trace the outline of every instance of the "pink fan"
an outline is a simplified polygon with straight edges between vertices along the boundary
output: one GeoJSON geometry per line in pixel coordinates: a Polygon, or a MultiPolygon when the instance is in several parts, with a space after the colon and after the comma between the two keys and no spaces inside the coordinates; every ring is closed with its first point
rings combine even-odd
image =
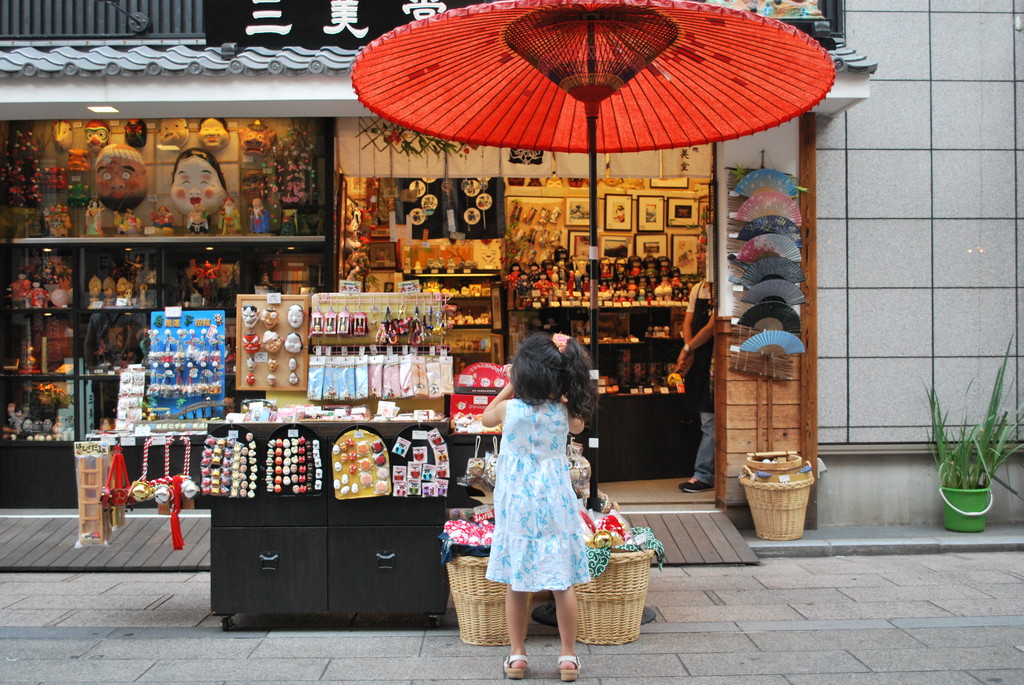
{"type": "Polygon", "coordinates": [[[798,263],[801,258],[800,250],[790,238],[777,234],[761,234],[747,241],[735,256],[735,260],[749,264],[768,257],[781,257],[798,263]]]}
{"type": "Polygon", "coordinates": [[[736,220],[745,223],[762,216],[773,215],[785,217],[798,226],[801,224],[801,214],[797,202],[792,198],[782,193],[776,191],[764,190],[746,200],[740,207],[736,215],[736,220]]]}

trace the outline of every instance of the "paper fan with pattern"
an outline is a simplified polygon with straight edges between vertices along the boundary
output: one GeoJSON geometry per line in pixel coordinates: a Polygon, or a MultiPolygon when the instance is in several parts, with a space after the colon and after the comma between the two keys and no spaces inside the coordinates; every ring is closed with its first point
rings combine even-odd
{"type": "Polygon", "coordinates": [[[783,235],[791,239],[798,247],[802,247],[802,238],[799,227],[786,217],[775,215],[765,215],[747,222],[735,237],[742,240],[749,240],[759,235],[768,234],[776,234],[783,235]]]}
{"type": "Polygon", "coordinates": [[[771,215],[783,216],[789,219],[799,226],[801,222],[801,215],[798,205],[794,199],[780,192],[765,190],[746,200],[737,211],[736,220],[745,223],[762,216],[771,215]]]}
{"type": "Polygon", "coordinates": [[[752,172],[743,177],[734,190],[741,195],[752,197],[760,192],[768,190],[778,192],[790,197],[796,197],[798,191],[795,183],[787,174],[773,169],[760,169],[752,172]]]}
{"type": "Polygon", "coordinates": [[[800,248],[788,237],[777,234],[762,234],[747,241],[735,255],[735,260],[750,264],[769,257],[781,257],[798,263],[801,257],[800,248]]]}
{"type": "Polygon", "coordinates": [[[755,304],[765,301],[777,301],[792,305],[800,304],[805,302],[805,297],[799,286],[789,281],[782,279],[768,279],[753,285],[743,294],[741,301],[755,304]]]}
{"type": "Polygon", "coordinates": [[[805,348],[801,340],[791,333],[781,330],[767,330],[753,336],[742,343],[739,347],[740,351],[757,352],[764,354],[778,354],[783,353],[788,354],[805,353],[805,348]]]}
{"type": "Polygon", "coordinates": [[[783,330],[799,336],[801,330],[801,321],[798,313],[790,306],[781,302],[763,302],[753,306],[740,317],[738,324],[762,330],[783,330]]]}
{"type": "Polygon", "coordinates": [[[806,281],[806,277],[800,265],[793,261],[780,257],[767,257],[750,264],[737,263],[744,267],[743,275],[738,279],[740,283],[749,287],[766,280],[773,279],[783,279],[795,283],[806,281]]]}

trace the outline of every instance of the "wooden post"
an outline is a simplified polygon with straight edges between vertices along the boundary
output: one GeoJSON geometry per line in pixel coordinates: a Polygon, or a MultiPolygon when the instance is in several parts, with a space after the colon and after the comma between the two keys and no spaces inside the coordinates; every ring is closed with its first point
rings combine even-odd
{"type": "MultiPolygon", "coordinates": [[[[818,323],[817,288],[816,141],[816,114],[808,113],[801,116],[799,122],[799,185],[807,190],[799,195],[800,209],[803,220],[801,228],[803,242],[802,265],[807,278],[803,285],[806,302],[801,306],[802,338],[806,352],[799,356],[800,371],[801,421],[802,430],[800,452],[811,464],[814,474],[817,479],[818,435],[817,328],[818,323]]],[[[817,488],[812,488],[805,519],[805,528],[817,529],[817,488]]]]}

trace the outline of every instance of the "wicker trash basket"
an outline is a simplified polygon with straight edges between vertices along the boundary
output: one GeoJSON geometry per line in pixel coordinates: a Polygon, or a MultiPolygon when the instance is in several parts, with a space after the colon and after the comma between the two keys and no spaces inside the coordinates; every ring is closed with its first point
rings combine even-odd
{"type": "Polygon", "coordinates": [[[578,605],[578,640],[582,643],[604,645],[620,645],[634,641],[639,638],[644,606],[648,590],[653,549],[637,552],[612,552],[606,571],[589,582],[575,586],[578,605]]]}
{"type": "MultiPolygon", "coordinates": [[[[485,557],[457,556],[446,565],[462,641],[468,644],[487,646],[497,646],[510,644],[505,615],[505,602],[507,585],[488,580],[485,576],[489,559],[485,557]]],[[[526,614],[527,625],[529,620],[529,610],[526,614]]]]}
{"type": "Polygon", "coordinates": [[[798,539],[802,537],[807,503],[809,499],[810,487],[815,480],[809,473],[806,479],[787,482],[771,482],[760,479],[745,465],[738,479],[745,490],[755,527],[755,533],[760,538],[777,541],[798,539]]]}

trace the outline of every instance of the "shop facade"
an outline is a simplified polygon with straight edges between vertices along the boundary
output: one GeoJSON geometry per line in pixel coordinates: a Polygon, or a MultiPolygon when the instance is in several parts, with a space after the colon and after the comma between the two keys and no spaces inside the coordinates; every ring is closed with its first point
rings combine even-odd
{"type": "MultiPolygon", "coordinates": [[[[571,307],[543,308],[539,318],[535,304],[518,302],[506,279],[510,262],[490,255],[490,243],[475,240],[468,257],[455,249],[443,254],[434,245],[453,244],[449,237],[470,237],[480,226],[466,217],[467,206],[455,205],[463,222],[453,227],[442,223],[429,243],[417,231],[413,203],[393,216],[372,213],[376,226],[363,225],[361,235],[346,235],[356,209],[358,223],[366,220],[366,201],[374,195],[407,191],[416,179],[459,178],[497,178],[503,181],[500,193],[495,192],[491,241],[505,235],[511,211],[550,213],[557,208],[567,215],[575,193],[569,180],[580,177],[578,159],[548,160],[544,169],[509,173],[498,155],[498,165],[461,159],[461,173],[453,155],[440,154],[441,166],[390,152],[356,160],[341,133],[364,127],[369,114],[357,103],[346,73],[359,45],[338,40],[341,47],[296,47],[279,34],[264,33],[264,47],[250,47],[238,40],[252,24],[250,7],[220,5],[247,21],[203,29],[201,3],[196,2],[192,25],[181,24],[160,34],[159,42],[141,37],[97,38],[55,50],[42,63],[30,47],[8,45],[1,119],[40,122],[43,132],[55,120],[68,120],[79,135],[94,117],[83,110],[89,104],[111,104],[122,112],[103,116],[122,127],[128,119],[146,119],[154,136],[161,120],[184,118],[195,136],[204,117],[222,117],[232,135],[260,118],[282,132],[297,120],[323,139],[318,143],[320,232],[313,236],[260,238],[264,246],[279,252],[291,247],[317,260],[317,276],[310,275],[307,262],[304,287],[330,292],[353,270],[382,272],[374,287],[384,291],[407,277],[436,281],[439,290],[454,288],[445,279],[455,277],[459,296],[465,287],[471,300],[462,304],[466,329],[455,331],[454,339],[465,340],[463,352],[480,361],[499,361],[509,353],[514,331],[540,325],[572,326],[571,307]],[[401,249],[378,248],[370,264],[351,263],[355,246],[349,241],[366,236],[375,243],[403,245],[401,249]],[[556,173],[562,190],[556,192],[546,183],[556,173]],[[116,44],[117,50],[97,46],[100,42],[116,44]],[[463,278],[464,267],[480,277],[463,278]],[[508,186],[510,178],[522,185],[508,186]]],[[[697,216],[711,216],[711,222],[696,222],[678,230],[652,231],[646,239],[671,258],[676,238],[683,247],[706,238],[712,250],[702,266],[717,275],[720,289],[716,381],[719,414],[716,503],[725,509],[740,510],[746,502],[735,478],[740,458],[748,451],[794,449],[813,459],[820,449],[831,472],[820,481],[816,513],[819,522],[859,523],[867,508],[848,505],[854,496],[839,480],[842,472],[855,483],[868,463],[895,469],[892,488],[907,487],[913,479],[912,460],[899,458],[900,465],[861,444],[887,442],[898,444],[894,451],[922,450],[926,435],[906,430],[897,435],[868,426],[855,430],[841,418],[833,376],[834,368],[848,366],[845,379],[860,361],[851,351],[834,358],[833,323],[844,305],[837,299],[850,288],[835,280],[834,262],[837,253],[834,235],[819,228],[823,218],[827,229],[847,236],[856,219],[843,214],[835,199],[839,190],[852,191],[849,174],[836,165],[849,149],[839,146],[836,128],[841,121],[844,139],[854,135],[855,104],[866,99],[873,65],[861,55],[840,46],[833,51],[838,69],[836,88],[812,115],[742,140],[719,144],[707,153],[709,174],[688,176],[702,192],[679,188],[657,188],[657,179],[688,177],[666,171],[672,168],[668,154],[628,172],[618,160],[608,159],[607,180],[602,197],[626,196],[633,208],[645,197],[660,197],[660,207],[685,207],[692,199],[697,216]],[[734,301],[724,293],[729,276],[728,221],[730,169],[773,168],[792,176],[808,191],[799,196],[807,238],[803,255],[809,302],[801,308],[807,353],[797,356],[789,378],[776,378],[738,368],[729,362],[733,337],[734,301]],[[824,278],[829,285],[820,301],[816,298],[824,278]],[[710,213],[701,214],[703,198],[710,213]]],[[[623,360],[622,349],[666,358],[641,357],[643,375],[651,372],[651,364],[665,364],[677,351],[658,348],[661,329],[679,325],[668,306],[614,311],[608,320],[627,320],[627,336],[637,337],[639,346],[609,349],[610,366],[602,374],[619,381],[624,367],[633,372],[633,359],[623,360]],[[647,321],[632,323],[640,309],[647,321]]],[[[654,462],[638,473],[644,461],[630,455],[614,473],[628,479],[688,475],[672,445],[654,444],[636,448],[654,462]]],[[[24,456],[28,448],[35,456],[51,450],[34,444],[5,444],[3,473],[6,484],[33,478],[37,470],[24,456]],[[9,458],[27,466],[11,467],[9,458]]],[[[72,327],[76,340],[89,317],[88,275],[80,275],[76,296],[80,298],[72,327]]],[[[92,253],[105,251],[83,236],[62,246],[88,272],[92,253]]],[[[660,388],[637,377],[638,395],[606,396],[603,402],[636,403],[664,401],[661,410],[678,398],[645,397],[644,387],[660,388]]],[[[258,255],[234,258],[225,253],[228,262],[239,264],[246,280],[239,293],[258,283],[258,255]]],[[[627,233],[605,232],[610,250],[626,240],[633,253],[646,236],[635,228],[627,233]]],[[[181,253],[181,262],[188,264],[187,246],[159,247],[154,254],[168,276],[177,263],[163,252],[181,253]]],[[[173,165],[174,155],[163,155],[153,147],[151,161],[155,177],[173,165]]],[[[47,471],[56,473],[69,443],[57,440],[47,471]]],[[[872,42],[866,30],[857,36],[857,47],[870,47],[871,57],[878,60],[883,46],[872,42]]],[[[558,239],[572,255],[574,235],[563,216],[558,239]]],[[[23,258],[11,255],[38,246],[17,241],[6,246],[8,264],[23,258]]],[[[240,149],[234,166],[240,197],[247,155],[240,149]]],[[[352,39],[364,26],[352,22],[333,35],[352,39]]],[[[651,411],[632,408],[641,434],[652,434],[642,426],[651,411]]],[[[216,249],[253,250],[254,242],[244,239],[233,245],[218,245],[216,249]]],[[[5,375],[7,387],[27,382],[13,368],[5,375]]],[[[831,29],[821,29],[832,38],[841,36],[842,23],[834,15],[831,29]]],[[[83,431],[100,427],[89,423],[84,408],[75,420],[83,431]]],[[[74,382],[91,382],[89,371],[75,371],[74,382]]],[[[861,26],[870,26],[878,12],[863,12],[861,26]]],[[[5,501],[28,507],[18,495],[5,495],[5,501]]],[[[123,243],[115,248],[123,251],[134,239],[107,236],[123,243]]],[[[620,446],[624,456],[638,443],[631,439],[620,446]]],[[[283,221],[286,207],[278,205],[274,221],[283,221]]],[[[1002,510],[1011,521],[1019,510],[1011,507],[1002,510]]],[[[433,3],[408,3],[426,12],[433,3]]],[[[543,263],[544,259],[523,258],[521,264],[543,263]]],[[[682,427],[679,439],[694,439],[682,427]]],[[[39,495],[32,495],[32,506],[39,506],[39,495]]],[[[51,41],[36,49],[50,49],[56,42],[51,41]]],[[[25,312],[10,311],[8,316],[21,317],[25,312]]],[[[864,498],[875,486],[863,486],[864,498]]],[[[189,245],[193,239],[182,236],[181,244],[189,245]]],[[[842,396],[853,397],[853,386],[842,396]]],[[[314,29],[330,25],[329,18],[314,29]]],[[[1015,216],[1018,234],[1021,217],[1015,216]]]]}

